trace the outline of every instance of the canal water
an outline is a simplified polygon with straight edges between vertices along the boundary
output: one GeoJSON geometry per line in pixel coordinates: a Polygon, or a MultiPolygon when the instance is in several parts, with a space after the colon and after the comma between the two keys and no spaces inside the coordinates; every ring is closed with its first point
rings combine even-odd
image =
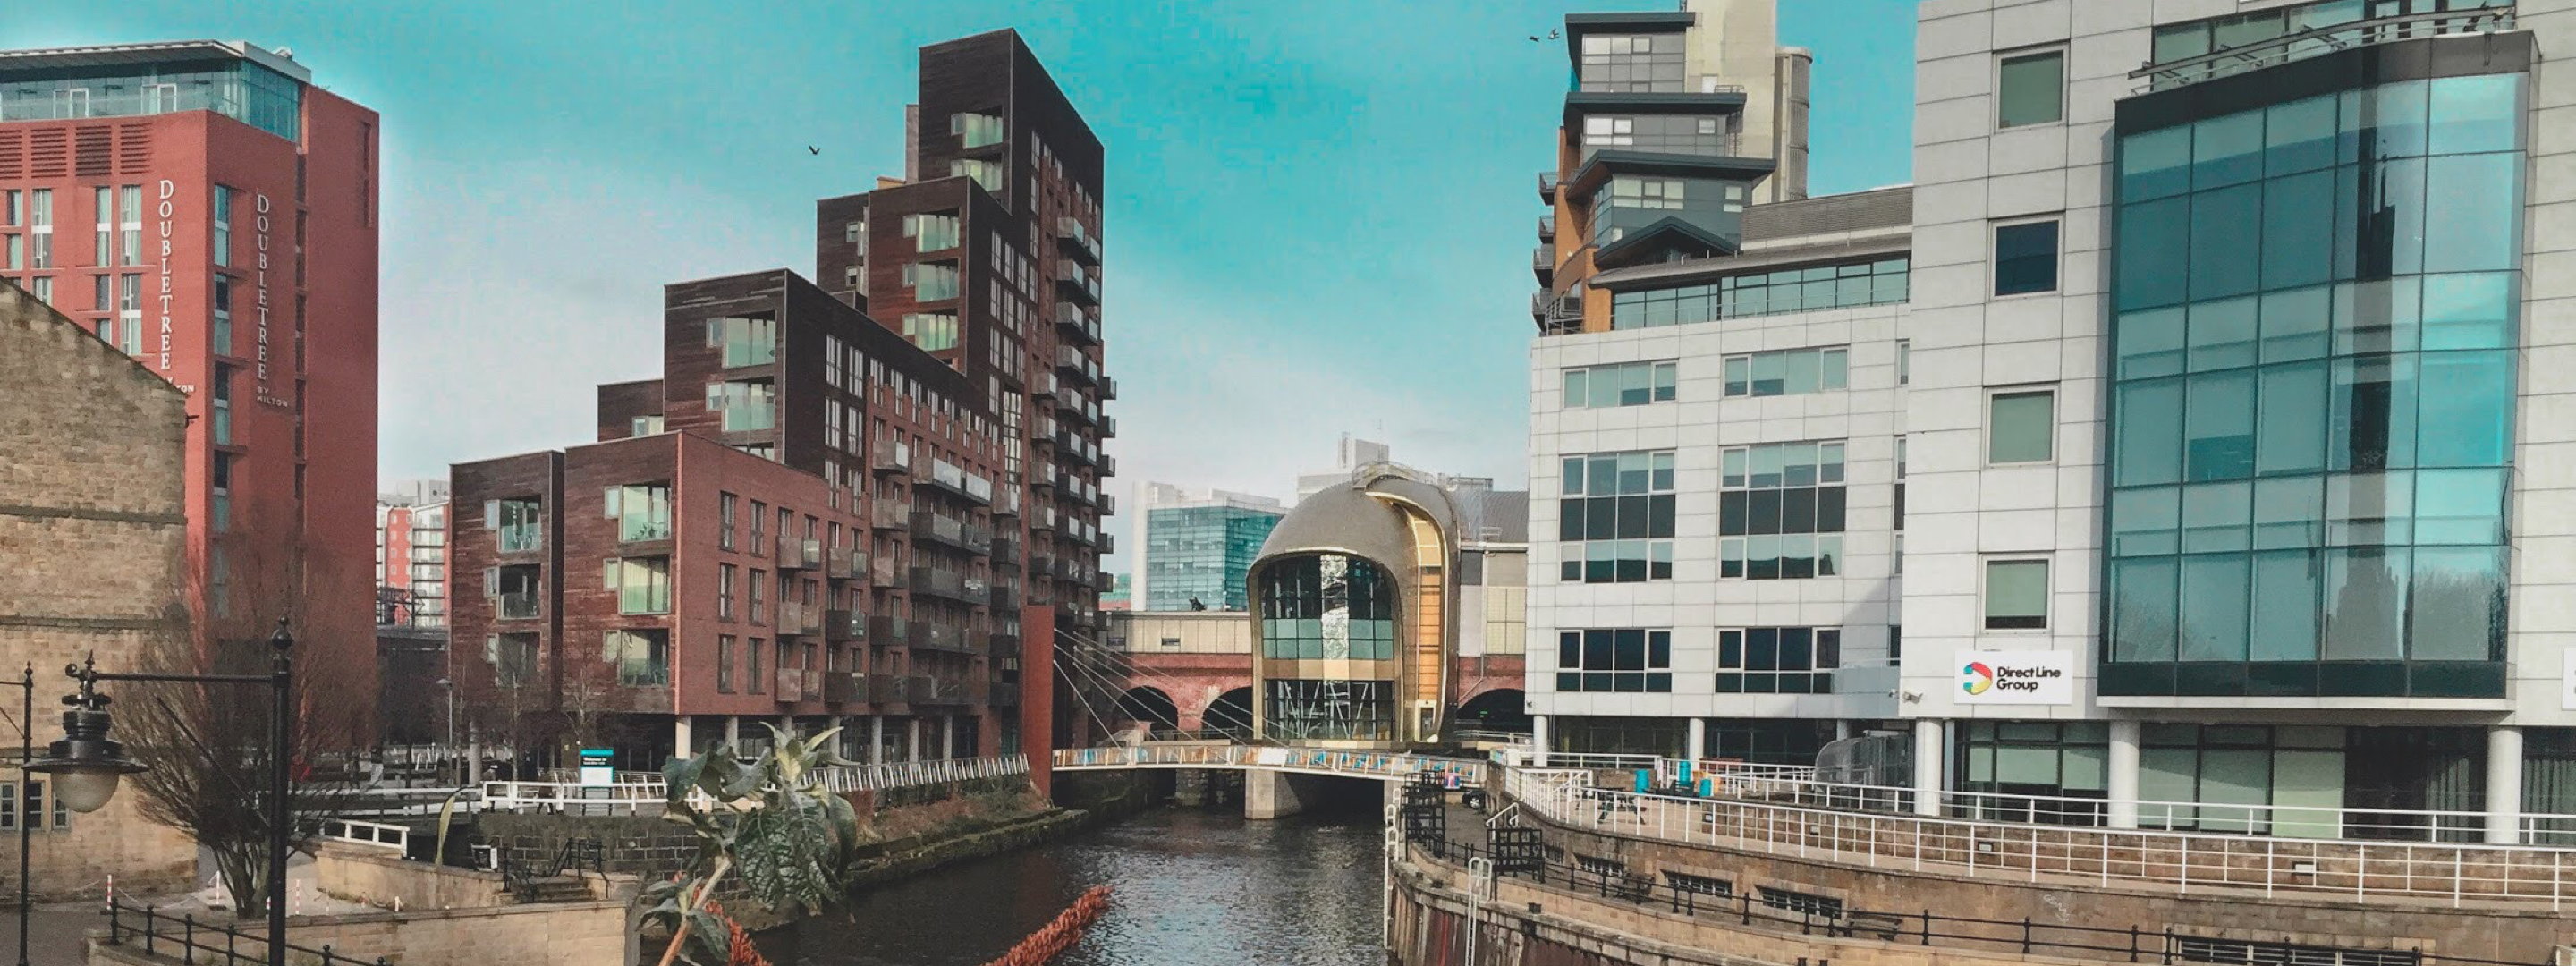
{"type": "Polygon", "coordinates": [[[1151,810],[1044,846],[949,867],[857,896],[841,914],[830,913],[762,938],[763,952],[782,966],[982,966],[1052,919],[1088,887],[1112,885],[1111,907],[1058,966],[1381,966],[1382,825],[1373,807],[1254,823],[1240,817],[1239,807],[1221,811],[1172,807],[1151,810]]]}

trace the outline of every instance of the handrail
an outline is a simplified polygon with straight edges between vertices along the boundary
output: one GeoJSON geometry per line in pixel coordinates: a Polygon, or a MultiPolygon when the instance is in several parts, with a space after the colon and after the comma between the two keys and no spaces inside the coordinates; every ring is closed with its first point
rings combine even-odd
{"type": "MultiPolygon", "coordinates": [[[[661,811],[668,799],[667,787],[657,774],[648,780],[627,781],[628,776],[647,773],[621,773],[620,780],[612,784],[584,786],[572,781],[496,781],[483,783],[482,799],[489,809],[516,811],[560,811],[567,807],[606,807],[613,814],[622,809],[629,815],[661,811]]],[[[815,771],[816,778],[828,792],[847,793],[1025,775],[1030,770],[1026,754],[983,758],[961,758],[861,765],[826,766],[815,771]]]]}
{"type": "Polygon", "coordinates": [[[370,847],[389,848],[400,854],[407,852],[410,829],[406,826],[341,818],[331,818],[320,821],[318,833],[320,838],[370,847]]]}
{"type": "MultiPolygon", "coordinates": [[[[175,957],[186,963],[196,963],[201,952],[209,963],[219,954],[229,962],[237,960],[240,947],[262,945],[268,940],[264,922],[256,931],[243,931],[243,923],[200,922],[192,912],[174,916],[146,905],[111,896],[107,902],[108,931],[106,945],[119,945],[140,938],[145,956],[164,956],[159,947],[165,943],[176,946],[175,957]],[[142,923],[139,927],[125,921],[134,913],[141,913],[142,923]]],[[[309,955],[321,966],[368,964],[390,966],[390,960],[383,956],[370,958],[337,952],[327,943],[318,948],[297,945],[290,940],[284,944],[288,952],[309,955]]]]}
{"type": "Polygon", "coordinates": [[[1842,809],[1734,798],[1696,798],[1589,788],[1587,773],[1507,769],[1503,788],[1530,812],[1560,826],[1615,835],[1888,868],[2036,882],[2043,876],[2064,880],[2148,885],[2188,893],[2195,889],[2231,888],[2332,898],[2434,900],[2457,906],[2468,900],[2541,903],[2561,910],[2576,885],[2576,849],[2539,846],[2264,838],[2185,831],[2073,827],[1842,809]]]}
{"type": "Polygon", "coordinates": [[[1400,778],[1425,773],[1445,777],[1454,775],[1461,785],[1483,784],[1489,764],[1485,761],[1403,753],[1265,746],[1192,744],[1178,745],[1061,749],[1053,753],[1056,770],[1072,770],[1153,767],[1213,767],[1318,772],[1377,778],[1400,778]]]}
{"type": "MultiPolygon", "coordinates": [[[[2399,34],[2389,39],[2412,39],[2414,32],[2400,29],[2419,23],[2432,23],[2434,29],[2421,36],[2435,36],[2512,28],[2516,13],[2510,8],[2484,8],[2404,14],[2331,24],[2266,39],[2262,41],[2162,63],[2151,62],[2127,75],[2132,78],[2150,78],[2149,83],[2134,90],[2141,93],[2175,84],[2187,84],[2294,61],[2320,53],[2347,48],[2353,44],[2328,39],[2340,34],[2359,32],[2382,32],[2399,34]],[[2327,49],[2292,57],[2290,52],[2304,42],[2314,42],[2327,49]],[[2186,77],[2187,69],[2205,66],[2211,69],[2186,77]],[[2440,21],[2460,21],[2455,27],[2440,21]],[[2221,68],[2221,61],[2235,62],[2221,68]],[[2268,56],[2265,52],[2278,52],[2279,56],[2268,56]]],[[[2380,43],[2384,40],[2360,39],[2361,44],[2380,43]]]]}

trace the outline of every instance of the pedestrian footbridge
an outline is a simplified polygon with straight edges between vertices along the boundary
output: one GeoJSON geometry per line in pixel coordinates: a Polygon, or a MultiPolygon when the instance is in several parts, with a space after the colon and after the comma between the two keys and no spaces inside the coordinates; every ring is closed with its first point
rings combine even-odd
{"type": "Polygon", "coordinates": [[[1459,789],[1483,787],[1492,764],[1473,758],[1385,752],[1200,743],[1149,744],[1058,750],[1053,755],[1053,770],[1064,773],[1154,770],[1207,770],[1238,771],[1244,774],[1244,804],[1246,818],[1278,818],[1299,812],[1329,788],[1325,778],[1372,780],[1380,783],[1412,781],[1426,774],[1445,786],[1459,789]]]}

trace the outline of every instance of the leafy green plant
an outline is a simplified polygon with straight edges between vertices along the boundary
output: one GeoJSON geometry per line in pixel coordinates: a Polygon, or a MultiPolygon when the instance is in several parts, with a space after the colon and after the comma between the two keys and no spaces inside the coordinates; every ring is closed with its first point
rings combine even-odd
{"type": "Polygon", "coordinates": [[[772,725],[772,751],[747,765],[728,748],[715,748],[695,758],[673,759],[664,769],[668,792],[664,818],[688,825],[697,838],[698,852],[678,880],[653,884],[643,895],[645,922],[669,929],[673,937],[660,962],[668,966],[677,958],[697,966],[727,964],[733,939],[722,915],[706,908],[708,898],[730,873],[755,899],[771,911],[819,912],[845,898],[850,855],[858,840],[857,816],[849,801],[822,786],[817,773],[824,766],[851,764],[830,750],[839,729],[830,729],[798,743],[772,725]]]}

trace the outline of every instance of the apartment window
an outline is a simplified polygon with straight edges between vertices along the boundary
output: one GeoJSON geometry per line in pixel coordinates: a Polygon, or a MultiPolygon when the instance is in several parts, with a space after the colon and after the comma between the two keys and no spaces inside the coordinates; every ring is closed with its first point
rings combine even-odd
{"type": "Polygon", "coordinates": [[[721,349],[721,363],[726,368],[767,365],[775,360],[777,341],[777,324],[774,319],[753,317],[724,317],[707,319],[707,347],[721,349]]]}
{"type": "Polygon", "coordinates": [[[997,193],[1001,191],[1007,176],[1004,166],[999,162],[975,159],[955,159],[950,162],[950,175],[955,176],[964,176],[972,179],[990,193],[997,193]]]}
{"type": "Polygon", "coordinates": [[[640,437],[659,434],[666,431],[665,417],[661,415],[636,416],[631,420],[630,437],[640,437]]]}
{"type": "Polygon", "coordinates": [[[744,653],[745,671],[748,694],[762,694],[767,690],[763,669],[764,639],[758,638],[750,638],[745,641],[744,653]]]}
{"type": "Polygon", "coordinates": [[[718,693],[735,693],[735,663],[736,643],[733,635],[718,635],[715,655],[716,661],[715,686],[718,693]]]}
{"type": "Polygon", "coordinates": [[[1563,372],[1563,407],[1568,408],[1610,408],[1647,405],[1656,402],[1673,401],[1676,397],[1677,361],[1661,361],[1569,368],[1563,372]]]}
{"type": "Polygon", "coordinates": [[[717,590],[717,618],[724,620],[735,619],[735,592],[738,576],[738,565],[727,563],[719,565],[719,582],[717,590]]]}
{"type": "Polygon", "coordinates": [[[915,239],[917,252],[940,251],[956,247],[960,241],[960,217],[952,214],[910,214],[902,216],[902,236],[915,239]]]}
{"type": "Polygon", "coordinates": [[[707,408],[720,414],[722,430],[727,432],[764,431],[774,428],[776,421],[776,395],[774,382],[767,379],[710,382],[707,387],[707,408]]]}
{"type": "Polygon", "coordinates": [[[951,300],[957,298],[960,291],[958,266],[933,263],[908,263],[903,265],[900,273],[903,286],[914,290],[915,299],[924,302],[951,300]]]}
{"type": "Polygon", "coordinates": [[[1841,348],[1775,351],[1731,356],[1724,359],[1725,395],[1729,397],[1756,397],[1803,394],[1846,389],[1848,377],[1848,350],[1841,348]]]}
{"type": "Polygon", "coordinates": [[[859,236],[866,234],[868,223],[863,221],[854,221],[841,224],[841,240],[854,245],[859,244],[859,236]]]}
{"type": "Polygon", "coordinates": [[[719,545],[722,550],[731,551],[736,549],[736,524],[738,499],[735,494],[720,491],[719,506],[719,545]]]}
{"type": "Polygon", "coordinates": [[[1991,464],[2047,462],[2053,458],[2054,416],[2054,390],[1993,391],[1989,397],[1987,461],[1991,464]]]}
{"type": "Polygon", "coordinates": [[[1631,148],[1647,152],[1701,155],[1731,154],[1736,146],[1726,119],[1707,116],[1645,114],[1632,116],[1594,115],[1585,117],[1583,133],[1584,156],[1603,148],[1631,148]]]}
{"type": "Polygon", "coordinates": [[[1758,580],[1807,578],[1840,575],[1846,512],[1845,443],[1838,441],[1771,444],[1727,449],[1722,454],[1720,521],[1720,577],[1758,580]]]}
{"type": "Polygon", "coordinates": [[[212,192],[212,240],[210,254],[212,263],[217,266],[231,265],[230,253],[232,230],[231,221],[232,189],[217,185],[212,192]]]}
{"type": "Polygon", "coordinates": [[[754,570],[748,572],[746,584],[748,593],[748,621],[756,625],[768,623],[764,597],[764,588],[766,584],[762,571],[754,570]]]}
{"type": "Polygon", "coordinates": [[[844,273],[844,284],[846,288],[855,289],[860,285],[860,269],[857,265],[845,266],[844,273]]]}
{"type": "Polygon", "coordinates": [[[1719,649],[1715,687],[1717,693],[1774,694],[1831,694],[1831,672],[1839,666],[1841,635],[1840,628],[1776,627],[1719,630],[1719,649]]]}
{"type": "Polygon", "coordinates": [[[2048,625],[2049,563],[2046,559],[1996,559],[1984,563],[1984,628],[1988,630],[2026,630],[2045,629],[2048,625]]]}
{"type": "Polygon", "coordinates": [[[1559,632],[1557,690],[1561,692],[1638,692],[1663,693],[1671,691],[1670,657],[1671,653],[1670,630],[1654,629],[1584,629],[1559,632]]]}
{"type": "Polygon", "coordinates": [[[1997,127],[2002,128],[2057,122],[2064,118],[2064,50],[2048,50],[2003,56],[1998,64],[1997,127]]]}
{"type": "Polygon", "coordinates": [[[954,313],[906,313],[902,321],[902,332],[904,336],[925,351],[941,351],[955,348],[959,342],[958,316],[954,313]]]}
{"type": "Polygon", "coordinates": [[[102,268],[115,265],[115,241],[114,188],[101,186],[94,190],[94,264],[102,268]]]}
{"type": "Polygon", "coordinates": [[[60,831],[70,829],[72,812],[57,798],[48,809],[48,782],[38,779],[28,779],[24,783],[0,782],[0,830],[16,831],[23,817],[30,831],[60,831]]]}
{"type": "Polygon", "coordinates": [[[619,521],[619,541],[624,542],[663,540],[671,539],[671,487],[665,483],[649,483],[605,487],[603,500],[605,518],[619,521]]]}
{"type": "Polygon", "coordinates": [[[54,268],[52,254],[53,232],[53,189],[31,189],[29,194],[30,204],[28,255],[29,265],[34,269],[41,270],[54,268]]]}
{"type": "Polygon", "coordinates": [[[503,553],[533,551],[542,547],[542,534],[539,528],[540,502],[532,497],[486,501],[484,527],[495,531],[497,551],[503,553]]]}
{"type": "Polygon", "coordinates": [[[485,660],[493,668],[496,686],[503,688],[514,689],[533,682],[537,669],[537,640],[534,634],[498,634],[486,636],[485,660]]]}
{"type": "Polygon", "coordinates": [[[112,276],[104,274],[93,276],[94,288],[94,310],[103,313],[113,311],[115,303],[114,282],[112,276]]]}
{"type": "Polygon", "coordinates": [[[1002,119],[995,115],[967,112],[963,112],[950,115],[950,132],[961,138],[961,148],[974,149],[1000,143],[1005,135],[1002,119]]]}
{"type": "Polygon", "coordinates": [[[120,188],[120,221],[122,263],[127,266],[138,266],[142,264],[142,193],[140,185],[128,185],[120,188]]]}
{"type": "Polygon", "coordinates": [[[669,652],[667,630],[611,630],[604,633],[603,658],[617,669],[617,683],[622,686],[663,686],[669,684],[668,671],[669,652]]]}
{"type": "Polygon", "coordinates": [[[631,558],[606,558],[603,563],[604,589],[617,593],[619,613],[625,615],[656,615],[670,613],[670,584],[669,561],[668,557],[635,557],[631,558]]]}
{"type": "Polygon", "coordinates": [[[1994,295],[2001,296],[2055,291],[2058,286],[2058,256],[2059,222],[2049,220],[1997,225],[1994,230],[1994,295]]]}
{"type": "Polygon", "coordinates": [[[1561,579],[1568,582],[1617,583],[1671,579],[1673,537],[1675,530],[1674,451],[1662,450],[1568,456],[1562,462],[1559,538],[1562,543],[1561,579]]]}

